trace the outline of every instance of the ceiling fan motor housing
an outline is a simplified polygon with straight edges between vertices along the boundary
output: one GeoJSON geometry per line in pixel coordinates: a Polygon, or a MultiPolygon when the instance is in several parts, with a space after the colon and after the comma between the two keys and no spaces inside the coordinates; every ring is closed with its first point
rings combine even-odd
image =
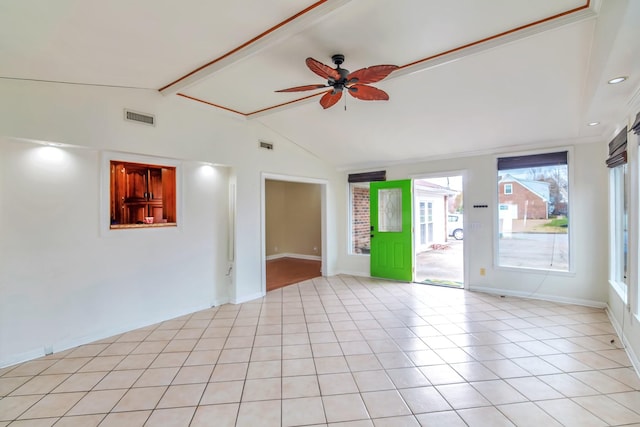
{"type": "Polygon", "coordinates": [[[344,62],[345,56],[341,54],[336,54],[332,56],[332,60],[336,66],[336,71],[340,74],[340,79],[336,80],[330,77],[328,80],[328,85],[333,87],[333,93],[340,92],[345,88],[348,83],[355,83],[347,81],[347,77],[350,73],[349,70],[341,68],[340,65],[344,62]]]}

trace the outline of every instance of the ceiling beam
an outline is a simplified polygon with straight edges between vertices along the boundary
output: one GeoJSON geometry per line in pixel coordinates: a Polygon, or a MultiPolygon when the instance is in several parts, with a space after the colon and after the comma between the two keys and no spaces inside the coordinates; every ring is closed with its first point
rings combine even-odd
{"type": "Polygon", "coordinates": [[[216,72],[230,65],[255,54],[300,32],[309,26],[325,18],[333,12],[350,2],[352,0],[320,0],[303,10],[267,30],[259,35],[236,48],[185,75],[159,89],[163,95],[173,95],[207,78],[216,72]]]}
{"type": "Polygon", "coordinates": [[[399,70],[392,72],[393,78],[426,70],[444,64],[507,44],[524,39],[552,30],[583,21],[597,18],[595,2],[586,1],[585,5],[520,26],[505,31],[441,53],[401,66],[399,70]]]}

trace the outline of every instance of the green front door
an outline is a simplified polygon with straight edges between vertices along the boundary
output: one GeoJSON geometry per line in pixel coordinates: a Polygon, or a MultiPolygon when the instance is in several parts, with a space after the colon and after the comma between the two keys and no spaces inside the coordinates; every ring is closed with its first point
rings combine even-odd
{"type": "Polygon", "coordinates": [[[396,181],[370,182],[370,212],[371,234],[370,271],[372,277],[383,278],[409,282],[413,281],[412,231],[411,180],[400,180],[396,181]]]}

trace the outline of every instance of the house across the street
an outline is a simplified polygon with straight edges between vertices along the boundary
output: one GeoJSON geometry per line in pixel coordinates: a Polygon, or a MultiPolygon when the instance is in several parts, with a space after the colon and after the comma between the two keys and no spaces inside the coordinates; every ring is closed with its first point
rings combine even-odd
{"type": "Polygon", "coordinates": [[[548,219],[550,211],[550,196],[549,183],[543,181],[521,180],[507,173],[499,182],[499,205],[501,211],[509,211],[508,217],[512,219],[548,219]]]}

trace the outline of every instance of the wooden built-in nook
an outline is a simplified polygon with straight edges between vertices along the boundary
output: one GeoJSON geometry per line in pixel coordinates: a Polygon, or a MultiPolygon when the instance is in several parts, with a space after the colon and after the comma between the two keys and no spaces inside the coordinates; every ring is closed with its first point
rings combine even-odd
{"type": "Polygon", "coordinates": [[[110,229],[173,226],[177,226],[176,207],[176,168],[171,166],[134,163],[112,160],[110,164],[110,229]]]}

